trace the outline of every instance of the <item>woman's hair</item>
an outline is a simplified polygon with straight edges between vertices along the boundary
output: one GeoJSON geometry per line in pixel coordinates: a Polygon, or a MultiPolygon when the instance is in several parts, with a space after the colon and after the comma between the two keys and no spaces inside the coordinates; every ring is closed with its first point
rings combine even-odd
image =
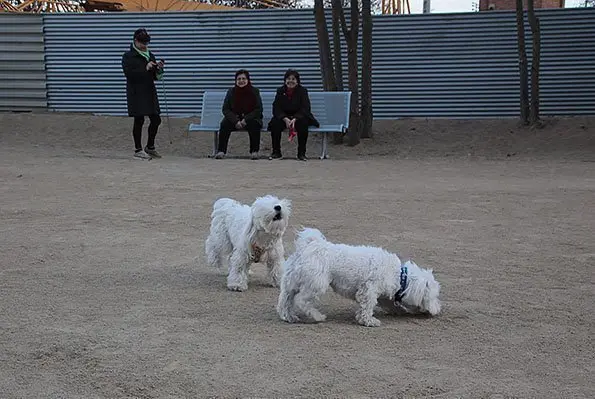
{"type": "Polygon", "coordinates": [[[138,28],[134,33],[133,38],[138,41],[142,43],[149,43],[151,39],[150,35],[149,34],[146,29],[142,28],[138,28]]]}
{"type": "Polygon", "coordinates": [[[284,81],[290,76],[294,76],[299,85],[300,83],[300,76],[298,71],[292,69],[288,69],[285,73],[284,77],[284,81]]]}
{"type": "Polygon", "coordinates": [[[236,80],[238,76],[244,74],[249,82],[251,81],[249,72],[245,69],[240,69],[235,72],[235,78],[236,80]]]}

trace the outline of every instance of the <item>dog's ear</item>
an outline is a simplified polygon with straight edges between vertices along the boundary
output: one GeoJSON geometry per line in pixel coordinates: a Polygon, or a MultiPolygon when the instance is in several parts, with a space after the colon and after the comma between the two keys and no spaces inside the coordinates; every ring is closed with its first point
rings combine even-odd
{"type": "Polygon", "coordinates": [[[251,216],[245,228],[245,236],[248,237],[249,237],[249,241],[251,240],[253,236],[256,232],[256,227],[254,224],[253,216],[252,218],[251,216]]]}

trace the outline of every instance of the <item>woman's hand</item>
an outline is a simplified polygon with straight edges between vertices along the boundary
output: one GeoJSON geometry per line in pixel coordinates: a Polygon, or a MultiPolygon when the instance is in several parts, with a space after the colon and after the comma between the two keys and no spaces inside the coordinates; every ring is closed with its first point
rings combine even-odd
{"type": "Polygon", "coordinates": [[[294,122],[294,120],[292,119],[288,119],[290,118],[287,117],[283,118],[284,123],[285,122],[287,129],[290,129],[292,125],[294,122]]]}
{"type": "Polygon", "coordinates": [[[146,70],[149,71],[153,69],[157,64],[155,62],[151,61],[146,65],[146,70]]]}

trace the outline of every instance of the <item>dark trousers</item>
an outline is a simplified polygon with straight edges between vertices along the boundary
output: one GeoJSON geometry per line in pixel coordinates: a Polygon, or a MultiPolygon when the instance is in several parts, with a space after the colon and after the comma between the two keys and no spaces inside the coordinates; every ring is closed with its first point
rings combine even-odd
{"type": "MultiPolygon", "coordinates": [[[[272,143],[272,153],[281,154],[281,140],[282,132],[287,128],[285,123],[282,119],[273,118],[270,123],[270,127],[272,143]]],[[[306,146],[309,133],[308,126],[308,120],[304,118],[298,118],[295,123],[295,129],[297,133],[298,145],[297,156],[304,156],[306,153],[306,146]]]]}
{"type": "MultiPolygon", "coordinates": [[[[236,126],[232,122],[227,119],[225,119],[221,122],[218,137],[218,152],[227,153],[228,144],[231,132],[237,130],[236,126]]],[[[259,151],[261,126],[256,120],[248,120],[244,129],[248,131],[250,140],[250,153],[257,152],[259,151]]]]}
{"type": "MultiPolygon", "coordinates": [[[[157,134],[158,128],[161,123],[161,119],[159,115],[155,114],[149,115],[150,123],[148,130],[148,134],[147,147],[153,149],[155,146],[155,138],[157,134]]],[[[141,140],[142,136],[142,128],[144,123],[145,117],[143,116],[134,116],[133,134],[134,142],[136,150],[141,150],[142,148],[141,140]]]]}

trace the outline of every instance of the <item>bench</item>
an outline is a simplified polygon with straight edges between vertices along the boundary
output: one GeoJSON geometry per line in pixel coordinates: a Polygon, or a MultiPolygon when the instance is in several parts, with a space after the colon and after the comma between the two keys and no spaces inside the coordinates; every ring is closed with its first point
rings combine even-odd
{"type": "MultiPolygon", "coordinates": [[[[320,128],[312,127],[308,128],[311,133],[323,133],[322,147],[320,159],[328,158],[327,148],[328,144],[328,133],[345,132],[349,125],[349,113],[351,97],[351,91],[341,92],[309,92],[312,112],[320,124],[320,128]]],[[[222,110],[223,102],[227,91],[213,91],[209,90],[204,92],[201,113],[200,124],[190,123],[188,130],[192,132],[214,132],[212,157],[216,154],[218,142],[218,130],[223,117],[222,110]]],[[[267,131],[268,124],[272,116],[272,106],[276,92],[272,91],[260,91],[263,105],[263,132],[267,131]]]]}

